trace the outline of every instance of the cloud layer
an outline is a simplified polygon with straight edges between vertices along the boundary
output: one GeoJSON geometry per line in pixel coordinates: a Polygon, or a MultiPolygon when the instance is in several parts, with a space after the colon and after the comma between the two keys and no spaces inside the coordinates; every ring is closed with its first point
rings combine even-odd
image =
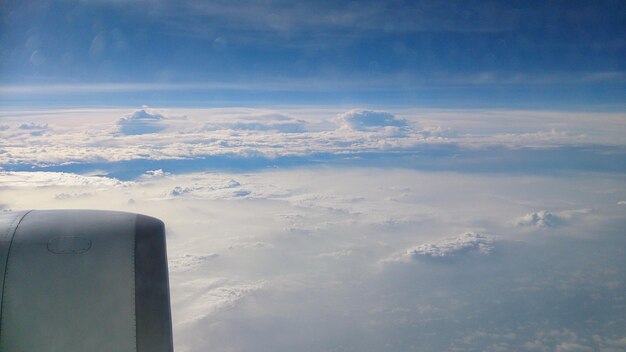
{"type": "Polygon", "coordinates": [[[112,110],[0,111],[0,186],[0,209],[87,208],[131,211],[161,217],[167,224],[176,351],[202,352],[209,346],[216,351],[336,351],[548,350],[617,348],[626,334],[623,302],[626,289],[623,260],[625,179],[619,167],[624,150],[625,121],[621,114],[414,110],[375,111],[345,108],[339,109],[284,109],[112,110]],[[244,164],[239,172],[220,171],[220,166],[232,167],[244,164]],[[568,174],[547,172],[555,163],[568,174]],[[134,173],[122,180],[114,177],[126,169],[134,173]],[[579,165],[595,172],[576,173],[579,165]]]}
{"type": "Polygon", "coordinates": [[[510,170],[530,167],[594,167],[615,168],[622,164],[614,162],[624,153],[626,127],[620,114],[558,114],[547,112],[485,112],[401,110],[397,113],[357,109],[344,111],[335,109],[308,110],[296,109],[270,110],[241,108],[190,110],[158,110],[144,108],[130,113],[126,110],[65,110],[38,112],[8,111],[0,115],[0,165],[21,165],[26,168],[30,166],[124,162],[136,160],[198,160],[212,157],[253,158],[299,158],[310,163],[323,161],[320,155],[327,159],[377,154],[391,160],[400,156],[409,158],[396,165],[417,165],[439,167],[446,163],[464,167],[482,165],[510,170]],[[558,153],[570,155],[570,160],[558,157],[558,153]],[[509,153],[518,153],[514,163],[509,153]]]}
{"type": "Polygon", "coordinates": [[[626,333],[626,312],[622,304],[626,290],[623,260],[624,208],[616,206],[626,193],[624,176],[596,174],[570,175],[567,179],[552,177],[419,172],[399,169],[392,170],[319,167],[257,172],[171,174],[157,168],[129,183],[102,176],[47,172],[0,172],[1,209],[88,208],[132,211],[159,217],[166,222],[176,351],[236,350],[301,351],[337,350],[341,351],[560,350],[576,348],[619,350],[626,333]],[[540,213],[534,209],[547,209],[564,220],[559,227],[517,226],[514,221],[522,214],[540,213]]]}

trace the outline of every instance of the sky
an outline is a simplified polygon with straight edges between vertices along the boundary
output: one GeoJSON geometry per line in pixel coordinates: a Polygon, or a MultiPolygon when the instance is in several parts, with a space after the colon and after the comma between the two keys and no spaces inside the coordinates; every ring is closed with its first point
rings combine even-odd
{"type": "Polygon", "coordinates": [[[166,224],[175,351],[179,352],[312,351],[461,351],[614,352],[626,350],[626,10],[624,1],[509,2],[505,1],[368,1],[350,2],[97,0],[93,1],[20,1],[0,0],[0,212],[34,209],[98,209],[140,213],[160,218],[166,224]]]}
{"type": "Polygon", "coordinates": [[[626,83],[626,6],[623,1],[455,1],[443,3],[436,1],[219,1],[105,0],[21,1],[7,0],[0,3],[0,103],[4,106],[137,106],[137,102],[158,106],[251,106],[285,104],[355,104],[445,107],[511,107],[522,108],[624,110],[626,83]]]}

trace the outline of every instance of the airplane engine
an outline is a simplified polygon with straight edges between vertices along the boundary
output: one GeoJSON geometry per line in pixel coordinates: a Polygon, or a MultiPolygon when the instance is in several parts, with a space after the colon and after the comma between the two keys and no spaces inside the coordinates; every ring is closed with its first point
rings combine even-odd
{"type": "Polygon", "coordinates": [[[172,352],[173,348],[166,247],[164,225],[160,220],[143,215],[119,212],[83,210],[47,210],[24,212],[0,212],[0,352],[126,352],[172,352]]]}

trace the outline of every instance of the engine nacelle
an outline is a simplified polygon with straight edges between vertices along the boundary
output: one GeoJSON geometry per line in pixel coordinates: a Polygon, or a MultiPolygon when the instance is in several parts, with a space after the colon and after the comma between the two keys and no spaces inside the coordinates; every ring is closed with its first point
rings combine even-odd
{"type": "Polygon", "coordinates": [[[43,352],[172,352],[173,347],[166,248],[164,225],[160,220],[142,215],[119,212],[80,210],[52,210],[23,212],[0,212],[0,352],[32,351],[43,352]]]}

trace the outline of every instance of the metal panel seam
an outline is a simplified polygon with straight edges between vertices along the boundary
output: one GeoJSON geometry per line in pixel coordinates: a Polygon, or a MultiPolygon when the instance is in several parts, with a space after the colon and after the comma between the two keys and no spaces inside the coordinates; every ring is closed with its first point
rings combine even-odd
{"type": "Polygon", "coordinates": [[[34,210],[30,210],[21,216],[16,218],[10,225],[9,230],[13,229],[12,233],[10,237],[10,240],[7,252],[6,260],[4,268],[4,273],[2,273],[2,281],[3,283],[1,296],[0,301],[0,341],[1,343],[2,329],[2,314],[4,309],[5,301],[4,294],[6,291],[6,280],[7,274],[9,267],[9,260],[11,252],[11,248],[13,241],[14,236],[19,226],[25,217],[34,210]],[[13,227],[14,223],[16,225],[13,227]]]}

